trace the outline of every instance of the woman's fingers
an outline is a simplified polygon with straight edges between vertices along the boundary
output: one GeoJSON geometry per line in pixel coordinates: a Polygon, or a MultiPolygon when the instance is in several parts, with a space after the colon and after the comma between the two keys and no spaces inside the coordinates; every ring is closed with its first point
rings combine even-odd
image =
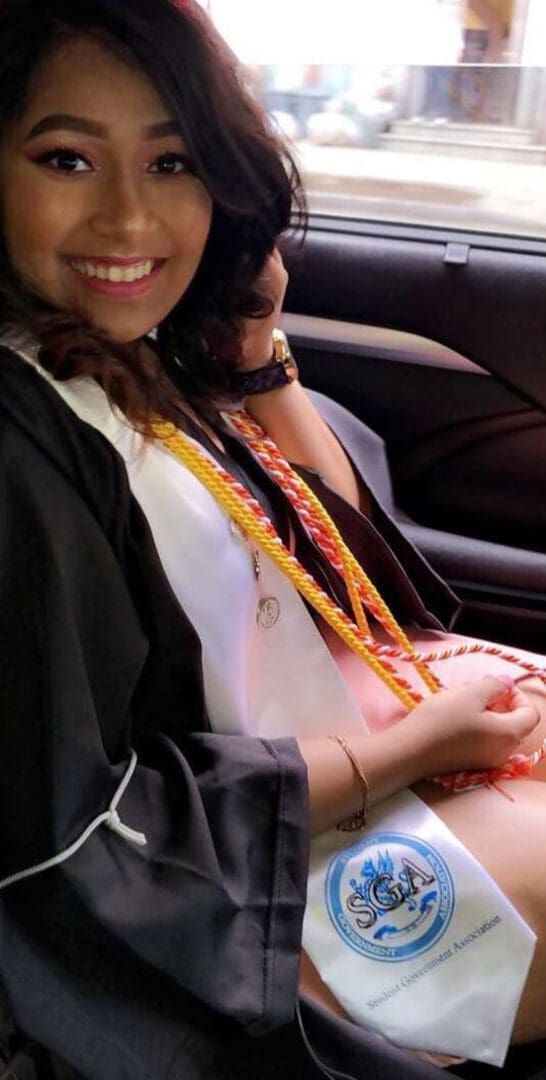
{"type": "Polygon", "coordinates": [[[271,302],[272,308],[269,314],[261,318],[244,318],[241,322],[241,370],[250,370],[261,367],[270,360],[273,348],[272,333],[278,325],[288,281],[288,275],[280,253],[276,247],[265,261],[263,268],[255,283],[262,296],[271,302]]]}
{"type": "Polygon", "coordinates": [[[485,710],[483,714],[491,719],[502,716],[502,724],[513,734],[514,738],[517,742],[521,741],[531,734],[540,722],[540,714],[537,708],[533,705],[527,702],[520,704],[514,703],[515,707],[501,713],[485,710]]]}
{"type": "Polygon", "coordinates": [[[469,693],[484,717],[497,726],[501,725],[499,734],[504,730],[518,742],[530,735],[540,721],[540,712],[529,700],[525,693],[519,690],[510,676],[500,676],[486,676],[472,685],[464,688],[465,693],[469,693]]]}
{"type": "Polygon", "coordinates": [[[270,322],[273,315],[273,325],[277,319],[281,309],[288,282],[288,274],[285,267],[278,249],[274,249],[273,253],[269,255],[256,281],[257,288],[270,299],[275,309],[274,313],[263,320],[255,319],[244,319],[242,324],[250,330],[259,328],[261,322],[270,322]]]}
{"type": "Polygon", "coordinates": [[[457,712],[465,713],[469,718],[473,715],[476,735],[480,732],[488,738],[506,740],[516,746],[533,732],[540,721],[540,712],[524,692],[519,689],[511,678],[502,676],[486,676],[455,689],[450,709],[455,705],[457,712]]]}
{"type": "Polygon", "coordinates": [[[487,676],[463,684],[454,691],[461,695],[462,702],[481,711],[488,707],[492,707],[497,700],[507,698],[511,701],[514,690],[514,681],[505,675],[487,676]]]}

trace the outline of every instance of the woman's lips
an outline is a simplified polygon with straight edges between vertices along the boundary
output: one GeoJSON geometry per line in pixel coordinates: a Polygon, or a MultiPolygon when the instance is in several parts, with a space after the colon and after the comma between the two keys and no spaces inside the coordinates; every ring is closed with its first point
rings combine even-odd
{"type": "MultiPolygon", "coordinates": [[[[92,291],[103,295],[118,298],[130,298],[143,296],[154,283],[167,260],[158,260],[152,271],[144,277],[133,282],[114,282],[90,276],[75,268],[73,262],[78,260],[72,260],[68,262],[69,268],[78,281],[92,291]]],[[[124,263],[120,260],[103,260],[94,260],[97,265],[137,265],[147,260],[133,260],[124,263]]]]}

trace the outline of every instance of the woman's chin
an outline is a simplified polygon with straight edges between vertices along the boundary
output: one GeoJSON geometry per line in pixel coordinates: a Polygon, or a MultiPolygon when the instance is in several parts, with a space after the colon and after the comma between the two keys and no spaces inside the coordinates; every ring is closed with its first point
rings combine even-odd
{"type": "Polygon", "coordinates": [[[93,324],[96,330],[104,337],[116,345],[127,345],[141,340],[150,334],[153,329],[155,324],[150,325],[144,324],[135,326],[134,320],[131,321],[131,325],[120,325],[104,324],[97,320],[93,320],[93,324]]]}

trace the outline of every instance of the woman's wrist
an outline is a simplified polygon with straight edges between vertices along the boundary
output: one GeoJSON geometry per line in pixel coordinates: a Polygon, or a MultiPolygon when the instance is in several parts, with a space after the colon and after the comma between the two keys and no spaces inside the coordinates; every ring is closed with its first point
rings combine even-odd
{"type": "Polygon", "coordinates": [[[258,367],[249,367],[245,365],[240,365],[230,373],[230,387],[242,398],[253,398],[279,390],[291,385],[298,378],[298,370],[285,335],[281,330],[275,329],[272,336],[272,354],[265,363],[258,367]]]}
{"type": "Polygon", "coordinates": [[[426,755],[423,754],[422,742],[413,728],[404,726],[404,720],[392,727],[374,735],[358,736],[356,740],[350,740],[366,775],[369,787],[368,804],[372,806],[424,778],[427,773],[426,755]]]}
{"type": "MultiPolygon", "coordinates": [[[[371,736],[345,732],[344,738],[358,761],[367,783],[367,800],[370,807],[427,776],[427,764],[422,755],[422,741],[413,729],[401,721],[397,726],[371,736]]],[[[311,740],[300,740],[299,745],[308,770],[310,801],[311,829],[314,834],[333,827],[363,810],[363,788],[358,775],[349,758],[330,737],[311,740]]]]}

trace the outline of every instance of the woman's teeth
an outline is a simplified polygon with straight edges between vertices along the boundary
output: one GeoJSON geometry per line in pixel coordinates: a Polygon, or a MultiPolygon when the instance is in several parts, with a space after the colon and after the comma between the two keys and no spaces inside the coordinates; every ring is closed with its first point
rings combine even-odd
{"type": "Polygon", "coordinates": [[[69,262],[73,268],[83,275],[114,283],[131,283],[150,275],[156,265],[155,261],[149,260],[139,264],[125,267],[77,261],[69,262]]]}

